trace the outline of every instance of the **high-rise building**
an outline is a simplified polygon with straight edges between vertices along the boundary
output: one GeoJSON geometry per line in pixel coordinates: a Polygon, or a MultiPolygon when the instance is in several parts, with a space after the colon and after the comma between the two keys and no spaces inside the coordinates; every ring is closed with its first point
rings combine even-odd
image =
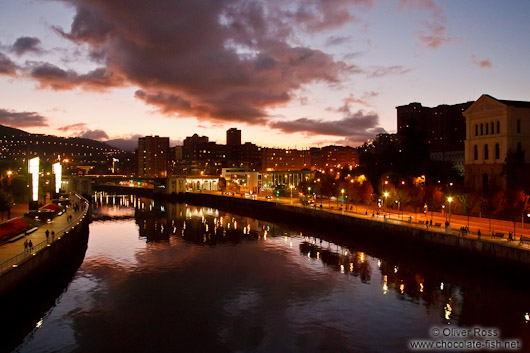
{"type": "Polygon", "coordinates": [[[420,158],[449,162],[453,163],[454,167],[462,174],[464,173],[464,143],[466,132],[466,124],[464,116],[462,114],[464,110],[470,106],[473,102],[468,102],[452,105],[441,105],[434,107],[425,107],[420,103],[411,103],[407,105],[396,107],[397,111],[397,120],[398,128],[397,135],[402,148],[406,149],[415,150],[415,154],[420,158]]]}
{"type": "Polygon", "coordinates": [[[226,145],[229,146],[237,146],[241,145],[241,130],[235,128],[231,128],[226,131],[226,145]]]}
{"type": "Polygon", "coordinates": [[[140,177],[167,177],[170,157],[169,152],[169,137],[149,136],[138,139],[137,160],[138,169],[136,174],[140,177]]]}

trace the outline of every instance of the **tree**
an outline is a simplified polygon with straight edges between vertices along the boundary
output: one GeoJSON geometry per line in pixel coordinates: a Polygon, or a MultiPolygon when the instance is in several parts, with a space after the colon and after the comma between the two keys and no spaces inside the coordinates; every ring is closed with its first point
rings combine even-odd
{"type": "Polygon", "coordinates": [[[8,211],[8,219],[9,217],[10,210],[11,208],[11,199],[9,195],[3,191],[0,190],[0,210],[2,222],[4,219],[4,213],[8,211]]]}
{"type": "Polygon", "coordinates": [[[505,193],[502,191],[497,191],[495,192],[485,193],[482,197],[480,203],[480,208],[483,214],[485,214],[489,219],[489,229],[490,235],[492,231],[491,224],[491,219],[502,212],[502,211],[506,209],[507,201],[505,193]]]}

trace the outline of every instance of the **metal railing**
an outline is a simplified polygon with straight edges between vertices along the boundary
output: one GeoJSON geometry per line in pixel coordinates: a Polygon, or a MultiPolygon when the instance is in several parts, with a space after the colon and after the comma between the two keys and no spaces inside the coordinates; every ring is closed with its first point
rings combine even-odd
{"type": "Polygon", "coordinates": [[[48,247],[53,243],[60,240],[63,236],[67,235],[69,231],[73,229],[86,217],[88,209],[88,201],[77,193],[72,196],[79,198],[78,199],[83,202],[84,210],[75,217],[67,226],[60,230],[56,232],[55,236],[47,239],[35,245],[30,249],[25,249],[25,251],[1,263],[0,264],[0,275],[5,273],[12,269],[17,267],[28,259],[34,256],[39,252],[48,247]]]}

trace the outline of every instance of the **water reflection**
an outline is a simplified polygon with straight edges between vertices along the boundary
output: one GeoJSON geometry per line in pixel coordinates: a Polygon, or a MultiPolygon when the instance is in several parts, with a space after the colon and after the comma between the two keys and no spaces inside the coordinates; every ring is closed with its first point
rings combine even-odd
{"type": "Polygon", "coordinates": [[[393,249],[394,256],[374,256],[385,249],[369,248],[352,238],[341,240],[332,234],[277,224],[197,206],[164,203],[142,198],[96,194],[89,246],[84,262],[68,289],[19,351],[156,351],[217,352],[240,351],[322,352],[339,351],[366,352],[406,352],[406,342],[412,338],[429,338],[429,327],[437,325],[498,327],[504,337],[519,337],[528,348],[530,331],[528,288],[507,285],[500,279],[478,271],[470,278],[415,257],[403,256],[400,249],[393,249]],[[62,335],[53,334],[60,327],[62,335]]]}

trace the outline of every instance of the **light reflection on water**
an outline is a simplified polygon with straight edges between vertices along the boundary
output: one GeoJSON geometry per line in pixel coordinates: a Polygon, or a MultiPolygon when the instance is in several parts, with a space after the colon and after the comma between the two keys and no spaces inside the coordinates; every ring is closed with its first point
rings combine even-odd
{"type": "MultiPolygon", "coordinates": [[[[495,326],[509,336],[526,339],[530,328],[524,321],[524,313],[530,311],[524,299],[528,293],[523,290],[489,289],[495,291],[485,295],[479,284],[469,283],[466,288],[431,270],[419,271],[372,256],[361,250],[326,241],[324,237],[249,218],[182,204],[157,205],[150,200],[129,197],[97,198],[93,209],[97,218],[106,220],[92,223],[86,256],[74,279],[57,302],[19,348],[19,352],[100,352],[105,351],[152,352],[222,352],[245,351],[272,352],[407,352],[407,340],[414,338],[429,338],[429,328],[436,325],[495,326]],[[118,221],[107,221],[110,215],[118,221]]],[[[420,263],[411,268],[422,268],[420,263]]]]}

